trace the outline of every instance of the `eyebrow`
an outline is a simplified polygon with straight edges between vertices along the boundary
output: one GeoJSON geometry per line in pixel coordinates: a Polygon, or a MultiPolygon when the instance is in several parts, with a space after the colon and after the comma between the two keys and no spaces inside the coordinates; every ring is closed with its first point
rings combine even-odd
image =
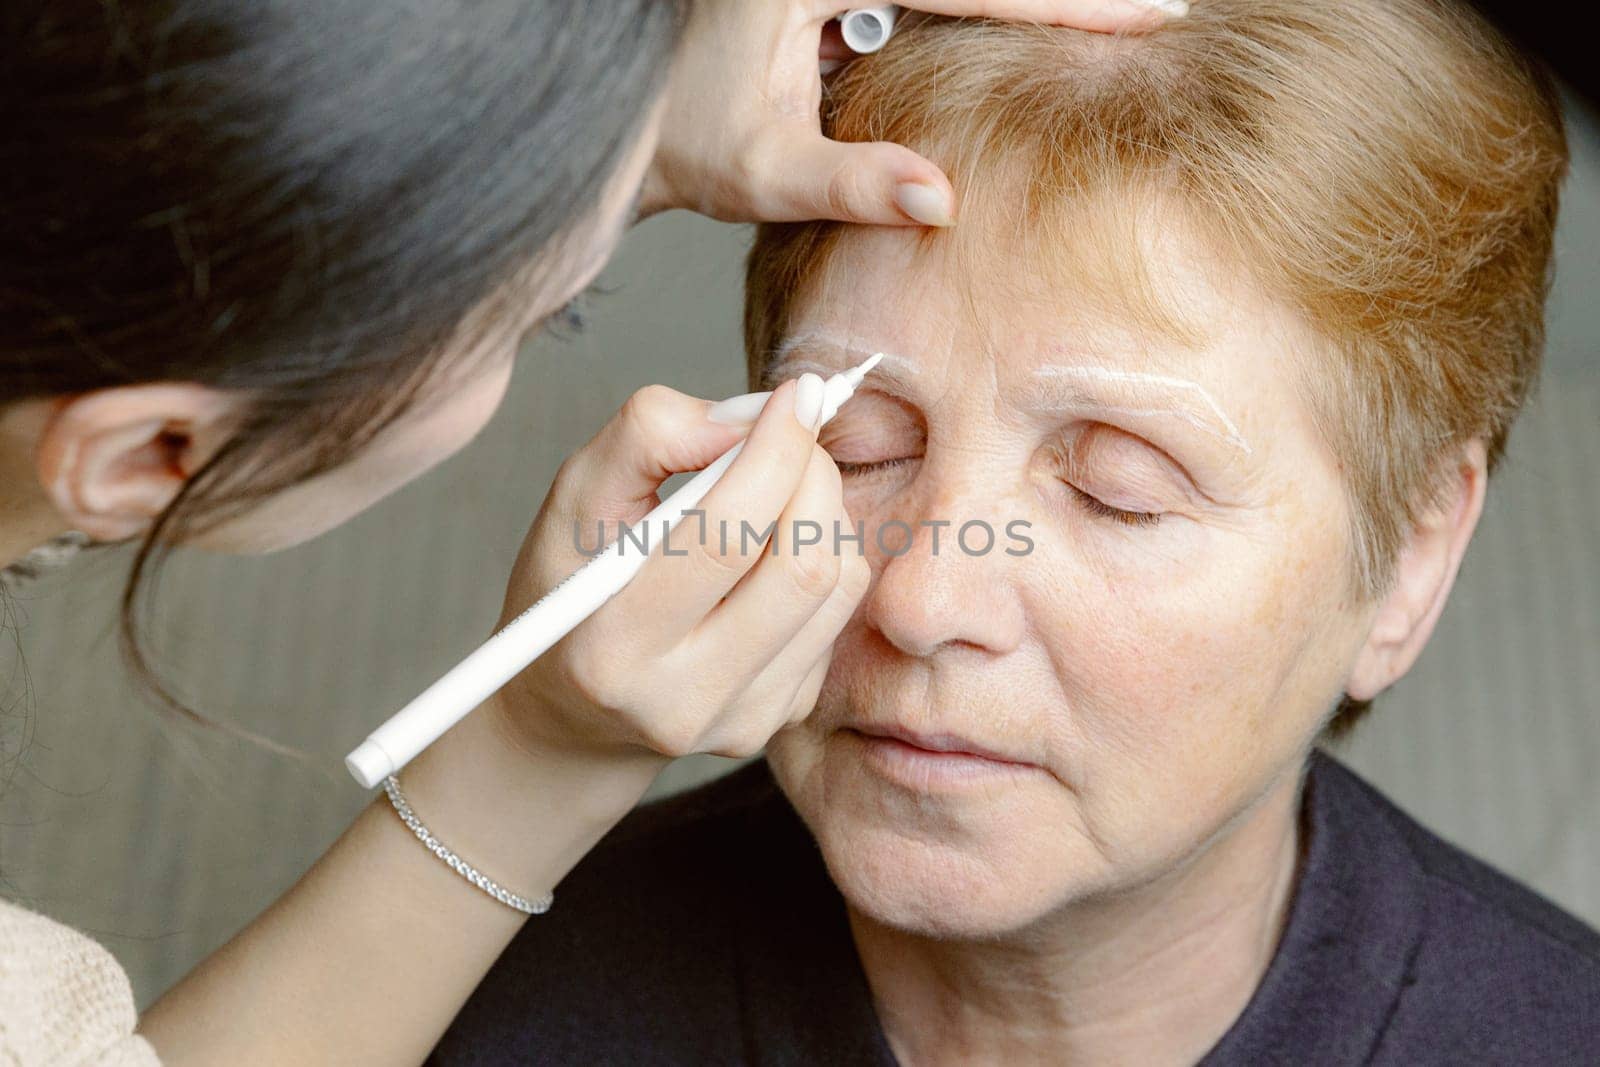
{"type": "Polygon", "coordinates": [[[785,379],[807,371],[816,372],[825,378],[848,368],[850,359],[838,365],[796,354],[809,349],[825,348],[835,350],[846,356],[863,358],[882,352],[883,358],[870,377],[890,382],[908,380],[917,376],[920,370],[912,360],[881,348],[858,343],[842,335],[821,331],[811,331],[785,339],[776,349],[761,375],[760,388],[769,390],[785,379]]]}
{"type": "Polygon", "coordinates": [[[1203,386],[1196,382],[1177,377],[1111,368],[1062,366],[1044,366],[1033,371],[1035,379],[1054,381],[1064,380],[1109,385],[1122,390],[1122,395],[1112,400],[1086,392],[1071,392],[1062,401],[1062,406],[1087,407],[1139,416],[1165,416],[1180,419],[1195,428],[1230,444],[1247,455],[1252,454],[1252,448],[1233,421],[1203,386]],[[1140,396],[1154,390],[1178,400],[1177,405],[1154,406],[1138,403],[1140,396]]]}
{"type": "MultiPolygon", "coordinates": [[[[1057,406],[1113,412],[1135,416],[1175,418],[1249,456],[1254,451],[1233,420],[1206,389],[1197,382],[1173,376],[1103,367],[1050,365],[1034,369],[1034,379],[1056,382],[1075,381],[1090,385],[1109,386],[1116,395],[1074,389],[1054,401],[1057,406]],[[1177,403],[1160,405],[1144,402],[1152,391],[1168,394],[1177,403]]],[[[827,377],[846,367],[796,354],[806,350],[820,348],[836,350],[847,356],[864,357],[879,351],[840,334],[827,331],[810,331],[787,338],[778,346],[762,374],[761,389],[769,389],[800,372],[813,371],[827,377]]],[[[872,376],[886,392],[898,394],[905,392],[896,385],[917,376],[919,369],[913,361],[888,351],[872,376]]]]}

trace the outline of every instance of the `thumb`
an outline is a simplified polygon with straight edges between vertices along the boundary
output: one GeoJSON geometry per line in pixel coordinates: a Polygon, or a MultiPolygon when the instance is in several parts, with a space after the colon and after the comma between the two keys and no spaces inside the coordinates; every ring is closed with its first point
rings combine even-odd
{"type": "Polygon", "coordinates": [[[904,146],[886,142],[848,143],[833,141],[813,132],[790,148],[767,193],[782,216],[792,219],[822,218],[866,224],[948,226],[954,224],[954,195],[948,179],[937,166],[904,146]]]}
{"type": "Polygon", "coordinates": [[[606,521],[632,521],[655,505],[657,488],[672,474],[702,469],[748,433],[749,424],[709,419],[713,403],[658,385],[637,390],[591,441],[567,460],[552,487],[545,508],[559,515],[606,521]]]}

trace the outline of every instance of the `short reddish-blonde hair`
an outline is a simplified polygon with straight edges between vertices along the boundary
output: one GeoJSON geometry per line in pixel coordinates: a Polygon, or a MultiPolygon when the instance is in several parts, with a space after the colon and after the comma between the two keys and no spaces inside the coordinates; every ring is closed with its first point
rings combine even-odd
{"type": "MultiPolygon", "coordinates": [[[[1436,499],[1441,461],[1472,438],[1485,440],[1492,466],[1538,374],[1558,195],[1568,159],[1559,100],[1549,81],[1463,4],[1440,0],[1195,0],[1191,14],[1146,34],[1111,37],[1064,29],[965,20],[913,19],[877,54],[856,60],[831,83],[824,111],[828,135],[847,141],[891,140],[913,146],[947,169],[959,193],[960,226],[923,235],[924,247],[1027,241],[1028,257],[1069,267],[1073,285],[1088,284],[1151,327],[1183,327],[1147,297],[1124,210],[1120,234],[1105,205],[1155,206],[1240,269],[1262,293],[1294,312],[1320,342],[1291,369],[1344,473],[1351,502],[1352,585],[1360,596],[1377,596],[1421,510],[1436,499]]],[[[748,262],[745,337],[752,378],[758,378],[788,329],[791,311],[824,277],[849,226],[816,222],[761,226],[748,262]]],[[[1334,725],[1344,727],[1359,713],[1349,706],[1334,725]]]]}
{"type": "MultiPolygon", "coordinates": [[[[1123,240],[1107,240],[1106,203],[1158,201],[1189,229],[1245,270],[1259,289],[1294,310],[1326,344],[1304,377],[1323,431],[1345,468],[1357,524],[1352,541],[1358,589],[1378,593],[1447,452],[1478,436],[1498,460],[1513,420],[1538,374],[1558,190],[1567,166],[1562,114],[1552,86],[1464,4],[1426,0],[1195,0],[1193,13],[1146,34],[1121,37],[999,22],[925,19],[908,23],[881,52],[855,61],[828,88],[826,130],[841,141],[899,141],[941,162],[960,193],[961,227],[926,235],[925,242],[995,243],[995,225],[1028,234],[1030,255],[1073,261],[1078,284],[1089,261],[1104,287],[1138,294],[1138,263],[1123,240]]],[[[791,310],[823,276],[848,227],[828,221],[760,227],[750,258],[744,324],[752,379],[785,336],[791,310]]],[[[1130,297],[1125,309],[1144,307],[1146,323],[1174,324],[1169,316],[1130,297]]]]}

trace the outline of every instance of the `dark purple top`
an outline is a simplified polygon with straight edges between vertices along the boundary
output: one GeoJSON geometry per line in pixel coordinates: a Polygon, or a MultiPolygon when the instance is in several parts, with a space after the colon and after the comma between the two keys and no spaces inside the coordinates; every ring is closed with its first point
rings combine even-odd
{"type": "MultiPolygon", "coordinates": [[[[467,1004],[429,1061],[438,1064],[804,1064],[893,1066],[837,893],[804,826],[759,760],[721,780],[633,812],[560,886],[552,913],[529,921],[467,1004]]],[[[1202,1062],[1207,1065],[1600,1065],[1600,935],[1544,899],[1429,833],[1334,759],[1320,752],[1311,759],[1302,811],[1306,853],[1284,934],[1263,981],[1239,1018],[1202,1062]]]]}

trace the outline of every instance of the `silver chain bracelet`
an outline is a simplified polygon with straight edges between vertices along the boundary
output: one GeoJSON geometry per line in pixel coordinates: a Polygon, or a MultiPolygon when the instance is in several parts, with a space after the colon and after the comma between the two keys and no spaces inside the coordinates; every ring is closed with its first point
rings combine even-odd
{"type": "Polygon", "coordinates": [[[526,914],[544,914],[553,904],[553,893],[548,893],[540,899],[531,901],[504,888],[474,868],[435,837],[418,818],[401,792],[398,777],[391,775],[384,780],[384,789],[394,809],[402,821],[425,847],[470,883],[501,903],[526,914]]]}

